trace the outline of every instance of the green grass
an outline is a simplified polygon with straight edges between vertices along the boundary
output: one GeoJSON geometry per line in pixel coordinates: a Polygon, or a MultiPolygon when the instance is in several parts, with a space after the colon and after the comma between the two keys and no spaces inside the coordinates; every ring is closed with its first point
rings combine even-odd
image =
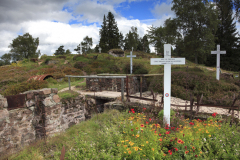
{"type": "Polygon", "coordinates": [[[67,90],[59,93],[58,94],[61,99],[65,99],[74,98],[78,96],[80,94],[72,90],[67,90]]]}
{"type": "Polygon", "coordinates": [[[143,109],[141,113],[131,112],[120,112],[116,110],[105,110],[104,113],[98,115],[94,114],[90,120],[79,123],[66,130],[66,132],[59,134],[51,138],[47,138],[46,142],[42,140],[24,149],[23,151],[9,157],[7,158],[16,160],[24,159],[26,160],[59,159],[63,145],[66,148],[65,159],[75,160],[84,159],[104,159],[108,160],[113,159],[120,160],[124,159],[129,160],[156,159],[181,159],[202,159],[206,160],[217,159],[240,159],[240,147],[238,143],[240,139],[239,127],[235,124],[230,125],[229,121],[223,121],[222,117],[218,115],[210,116],[206,121],[185,119],[179,116],[173,115],[171,125],[171,127],[165,126],[162,125],[162,120],[150,114],[143,109]]]}
{"type": "MultiPolygon", "coordinates": [[[[55,81],[54,83],[49,82],[48,87],[51,88],[58,88],[58,92],[59,91],[62,89],[69,87],[69,85],[68,81],[66,82],[67,81],[59,82],[55,81]]],[[[83,81],[85,80],[82,78],[79,80],[74,80],[77,78],[71,78],[71,86],[81,85],[79,84],[84,83],[83,81]]]]}

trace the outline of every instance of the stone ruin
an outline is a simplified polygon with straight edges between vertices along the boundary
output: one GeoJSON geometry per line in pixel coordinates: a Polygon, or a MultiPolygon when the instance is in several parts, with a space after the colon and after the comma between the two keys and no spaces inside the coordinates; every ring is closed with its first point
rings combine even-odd
{"type": "MultiPolygon", "coordinates": [[[[44,88],[46,89],[34,90],[25,92],[19,95],[14,95],[22,98],[21,100],[22,104],[17,107],[11,106],[13,104],[8,99],[0,95],[0,155],[2,156],[11,154],[15,153],[31,143],[46,136],[52,136],[60,132],[64,131],[71,126],[91,117],[90,113],[95,104],[94,99],[89,98],[85,98],[85,96],[81,95],[73,99],[68,100],[61,102],[59,96],[57,95],[58,89],[44,88]]],[[[11,96],[5,96],[9,98],[11,96]]]]}
{"type": "Polygon", "coordinates": [[[109,50],[108,54],[113,55],[115,57],[125,57],[124,51],[120,49],[113,49],[109,50]]]}
{"type": "MultiPolygon", "coordinates": [[[[91,91],[104,91],[102,90],[108,91],[112,91],[121,92],[121,78],[86,78],[86,88],[91,91]]],[[[129,94],[134,94],[138,92],[140,92],[140,79],[139,77],[129,76],[128,79],[128,90],[129,94]]],[[[142,92],[147,91],[147,83],[145,78],[143,76],[142,88],[142,92]]],[[[124,92],[126,92],[126,78],[124,78],[124,92]]]]}

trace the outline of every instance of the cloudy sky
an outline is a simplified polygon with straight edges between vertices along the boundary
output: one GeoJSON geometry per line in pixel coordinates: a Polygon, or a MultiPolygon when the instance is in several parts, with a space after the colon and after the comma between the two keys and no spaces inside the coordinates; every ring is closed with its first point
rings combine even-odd
{"type": "Polygon", "coordinates": [[[93,48],[99,43],[99,30],[102,24],[104,13],[106,16],[109,11],[113,13],[119,29],[124,35],[130,30],[131,26],[137,26],[140,37],[147,33],[148,28],[152,25],[159,26],[163,24],[164,20],[170,17],[174,17],[174,12],[171,11],[171,0],[162,0],[158,1],[152,0],[99,0],[101,1],[93,0],[0,0],[0,57],[4,54],[10,52],[9,44],[17,37],[26,33],[30,33],[35,38],[39,37],[39,48],[42,54],[52,55],[59,46],[64,45],[64,50],[69,49],[75,54],[74,48],[82,41],[85,36],[93,37],[93,48]]]}

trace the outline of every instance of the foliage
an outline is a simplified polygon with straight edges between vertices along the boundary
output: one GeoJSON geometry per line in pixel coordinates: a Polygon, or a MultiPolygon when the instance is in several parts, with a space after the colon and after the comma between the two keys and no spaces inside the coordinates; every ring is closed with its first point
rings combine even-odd
{"type": "Polygon", "coordinates": [[[137,32],[137,27],[132,26],[131,28],[131,32],[130,30],[129,33],[126,34],[124,41],[125,43],[124,50],[132,50],[132,48],[136,51],[138,46],[139,40],[139,36],[137,32]]]}
{"type": "Polygon", "coordinates": [[[217,18],[217,12],[212,8],[215,6],[206,0],[202,1],[203,0],[197,0],[193,1],[189,0],[173,0],[173,6],[171,9],[175,12],[176,16],[175,21],[180,32],[183,36],[183,38],[178,40],[176,46],[178,49],[178,55],[187,58],[192,61],[195,61],[196,64],[201,63],[205,63],[208,55],[214,47],[215,43],[214,44],[215,38],[214,36],[217,30],[218,19],[217,18]]]}
{"type": "Polygon", "coordinates": [[[80,61],[79,63],[79,61],[74,64],[74,68],[81,69],[82,70],[86,65],[87,67],[87,63],[83,62],[80,61]]]}
{"type": "Polygon", "coordinates": [[[66,56],[64,56],[60,55],[62,56],[57,56],[57,58],[67,59],[66,58],[66,56]]]}
{"type": "MultiPolygon", "coordinates": [[[[238,39],[238,34],[236,26],[236,23],[233,16],[233,2],[230,0],[216,0],[217,6],[219,23],[218,24],[218,29],[215,35],[217,38],[215,42],[215,46],[220,45],[220,49],[226,51],[226,54],[221,54],[220,65],[221,63],[221,68],[228,70],[231,70],[240,71],[239,59],[235,57],[239,57],[240,48],[238,43],[239,37],[238,39]]],[[[209,54],[206,64],[208,66],[215,66],[216,64],[216,55],[212,54],[209,54]]],[[[215,49],[213,50],[216,50],[216,46],[215,49]]]]}
{"type": "Polygon", "coordinates": [[[61,99],[65,99],[74,98],[78,96],[80,94],[76,92],[71,90],[66,90],[68,91],[64,91],[59,93],[58,94],[61,99]]]}
{"type": "Polygon", "coordinates": [[[46,58],[44,62],[44,63],[41,64],[48,64],[49,61],[53,59],[50,58],[46,58]]]}
{"type": "Polygon", "coordinates": [[[39,89],[46,88],[48,87],[47,82],[42,80],[43,81],[39,81],[31,80],[29,81],[21,82],[21,83],[9,86],[4,92],[3,95],[5,96],[12,95],[16,95],[23,92],[31,90],[35,90],[39,89]]]}
{"type": "Polygon", "coordinates": [[[3,62],[3,65],[9,65],[11,61],[12,57],[10,53],[6,53],[0,57],[3,62]]]}
{"type": "Polygon", "coordinates": [[[62,45],[55,51],[54,55],[57,55],[55,56],[60,55],[64,55],[65,53],[65,49],[62,49],[65,47],[62,45]]]}
{"type": "MultiPolygon", "coordinates": [[[[133,74],[148,74],[148,71],[142,64],[138,63],[133,63],[133,67],[132,68],[133,74]]],[[[125,74],[129,74],[130,72],[130,62],[129,62],[125,63],[125,64],[123,68],[123,70],[125,74]]]]}
{"type": "Polygon", "coordinates": [[[19,35],[16,39],[12,40],[12,43],[10,45],[11,51],[10,49],[11,58],[13,61],[17,61],[22,60],[25,58],[37,58],[41,55],[40,50],[36,51],[39,44],[39,38],[34,39],[29,33],[26,33],[22,36],[19,35]]]}
{"type": "Polygon", "coordinates": [[[115,20],[114,15],[110,12],[109,11],[106,19],[105,15],[104,15],[102,28],[101,28],[99,32],[100,38],[99,47],[103,48],[102,49],[102,52],[105,53],[109,50],[114,48],[118,48],[120,38],[118,37],[120,36],[118,27],[117,26],[117,22],[115,20]]]}
{"type": "Polygon", "coordinates": [[[164,53],[164,44],[172,44],[172,45],[176,44],[179,38],[180,38],[180,34],[177,27],[176,20],[171,20],[171,18],[167,19],[166,19],[164,23],[164,26],[156,27],[151,26],[148,31],[148,33],[147,35],[150,40],[149,43],[153,45],[154,45],[155,49],[157,49],[157,53],[164,53]]]}

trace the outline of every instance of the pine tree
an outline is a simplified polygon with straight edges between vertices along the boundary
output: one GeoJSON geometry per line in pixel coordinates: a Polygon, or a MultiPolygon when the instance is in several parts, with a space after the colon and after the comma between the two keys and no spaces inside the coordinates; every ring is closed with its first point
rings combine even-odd
{"type": "Polygon", "coordinates": [[[110,12],[108,12],[107,21],[106,19],[107,23],[107,31],[108,37],[107,35],[108,40],[107,38],[108,42],[108,50],[115,48],[118,48],[119,40],[119,30],[117,26],[117,22],[115,20],[114,15],[110,12]]]}
{"type": "MultiPolygon", "coordinates": [[[[219,23],[218,25],[218,29],[215,35],[217,38],[215,42],[215,46],[220,45],[220,49],[222,50],[226,50],[226,54],[221,56],[220,60],[221,68],[223,68],[229,70],[240,70],[239,59],[239,46],[237,46],[238,39],[237,35],[236,22],[234,22],[233,11],[233,4],[232,0],[215,0],[217,6],[219,23]]],[[[216,64],[216,55],[209,55],[206,65],[215,66],[216,64]]]]}
{"type": "Polygon", "coordinates": [[[104,14],[103,23],[101,26],[102,28],[100,30],[100,39],[99,46],[102,50],[103,53],[105,53],[109,50],[108,47],[108,34],[107,23],[105,15],[104,14]]]}

